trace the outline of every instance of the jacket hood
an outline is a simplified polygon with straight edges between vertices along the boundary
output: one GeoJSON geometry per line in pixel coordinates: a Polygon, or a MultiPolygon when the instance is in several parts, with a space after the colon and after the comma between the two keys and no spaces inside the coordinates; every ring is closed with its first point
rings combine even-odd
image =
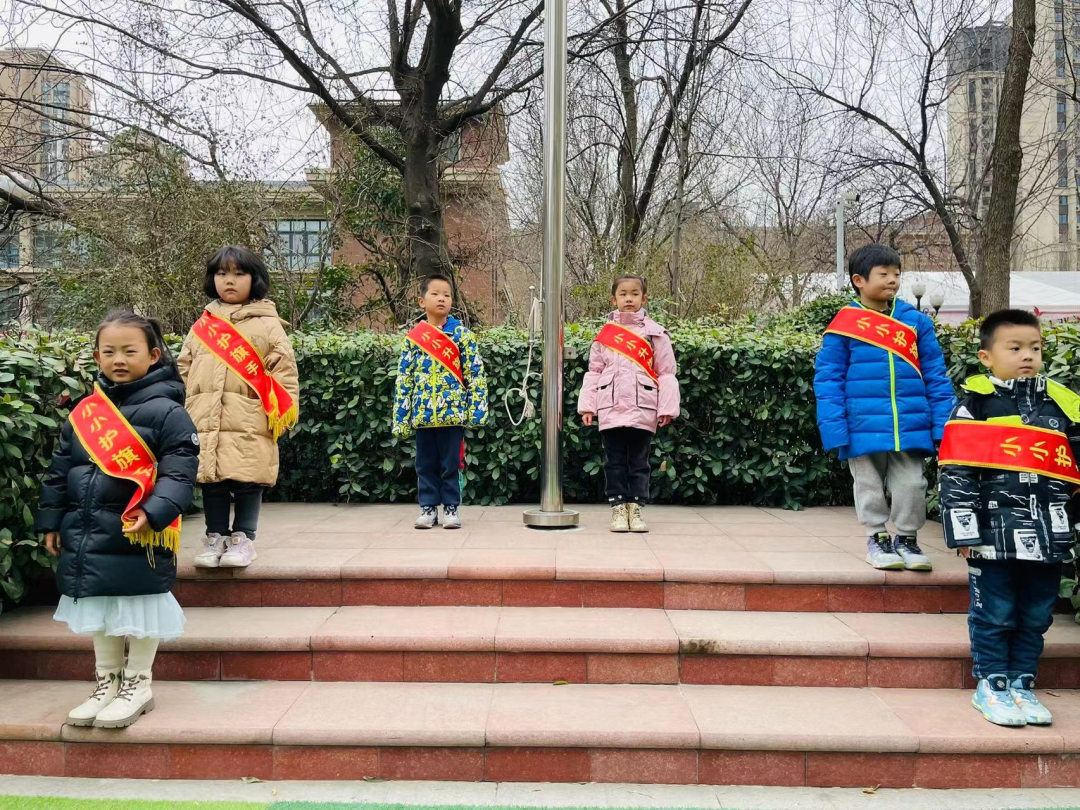
{"type": "Polygon", "coordinates": [[[612,322],[626,326],[634,326],[643,328],[646,336],[657,336],[665,333],[665,329],[649,317],[646,309],[642,307],[639,311],[632,313],[621,312],[617,310],[609,313],[608,320],[612,322]]]}
{"type": "Polygon", "coordinates": [[[185,387],[175,366],[160,361],[152,367],[145,377],[131,382],[115,384],[110,381],[102,374],[98,375],[97,381],[103,392],[107,396],[117,405],[134,404],[158,397],[164,397],[183,405],[185,401],[185,387]]]}
{"type": "MultiPolygon", "coordinates": [[[[446,323],[442,326],[442,331],[448,334],[452,334],[461,324],[461,321],[451,315],[448,314],[446,323]]],[[[426,315],[424,320],[427,320],[426,315]]]]}
{"type": "Polygon", "coordinates": [[[281,323],[283,327],[288,327],[288,323],[280,318],[276,305],[272,300],[267,298],[240,304],[228,304],[218,299],[209,302],[206,308],[212,314],[236,324],[252,318],[263,317],[277,318],[281,323]]]}
{"type": "Polygon", "coordinates": [[[990,375],[984,374],[971,376],[961,385],[961,389],[974,393],[985,395],[993,394],[996,389],[1013,392],[1020,391],[1029,386],[1033,386],[1037,392],[1045,392],[1062,410],[1072,423],[1080,422],[1080,396],[1066,387],[1040,374],[1033,378],[1004,381],[990,375]]]}

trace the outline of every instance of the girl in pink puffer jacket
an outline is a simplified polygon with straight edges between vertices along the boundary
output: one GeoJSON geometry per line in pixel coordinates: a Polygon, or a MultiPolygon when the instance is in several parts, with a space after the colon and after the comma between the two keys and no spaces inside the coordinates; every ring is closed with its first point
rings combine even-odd
{"type": "Polygon", "coordinates": [[[606,494],[612,506],[611,532],[647,532],[648,528],[642,517],[642,504],[648,500],[649,492],[651,442],[658,427],[666,426],[680,414],[680,398],[676,362],[670,338],[665,329],[648,317],[644,307],[647,302],[647,286],[644,278],[626,275],[617,278],[612,286],[612,302],[616,309],[592,346],[589,365],[580,393],[578,411],[587,427],[598,421],[605,453],[606,494]]]}

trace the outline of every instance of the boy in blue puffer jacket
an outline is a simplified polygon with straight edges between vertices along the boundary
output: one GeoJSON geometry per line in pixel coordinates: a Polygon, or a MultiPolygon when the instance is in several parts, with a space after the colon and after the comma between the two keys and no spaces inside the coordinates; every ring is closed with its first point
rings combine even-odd
{"type": "Polygon", "coordinates": [[[926,482],[923,471],[924,458],[933,454],[956,400],[931,318],[896,297],[900,284],[901,261],[897,252],[886,246],[873,243],[856,251],[849,260],[849,276],[859,298],[840,311],[827,330],[816,360],[814,388],[817,401],[817,418],[825,450],[838,450],[840,460],[847,460],[853,478],[856,514],[868,533],[866,561],[878,569],[932,570],[931,562],[918,546],[917,533],[926,520],[926,482]],[[893,540],[885,523],[891,519],[898,532],[893,540]],[[886,489],[891,496],[891,509],[886,497],[886,489]]]}

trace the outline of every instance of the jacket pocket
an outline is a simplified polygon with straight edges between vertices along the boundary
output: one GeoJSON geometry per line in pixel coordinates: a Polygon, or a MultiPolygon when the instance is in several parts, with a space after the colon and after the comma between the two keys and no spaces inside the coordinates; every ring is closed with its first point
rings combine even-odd
{"type": "Polygon", "coordinates": [[[655,411],[658,409],[658,401],[659,395],[657,383],[650,378],[639,374],[636,379],[637,399],[637,405],[640,410],[655,411]]]}
{"type": "Polygon", "coordinates": [[[614,375],[610,374],[601,378],[597,386],[596,403],[596,409],[598,413],[605,410],[611,409],[614,405],[614,393],[615,379],[614,375]]]}

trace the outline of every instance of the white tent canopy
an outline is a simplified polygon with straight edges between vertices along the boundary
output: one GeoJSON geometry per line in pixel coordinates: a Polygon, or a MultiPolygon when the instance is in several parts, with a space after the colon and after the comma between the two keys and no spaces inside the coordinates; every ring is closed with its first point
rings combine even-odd
{"type": "MultiPolygon", "coordinates": [[[[1010,278],[1010,305],[1015,308],[1039,311],[1045,318],[1054,319],[1080,316],[1080,271],[1057,272],[1013,272],[1010,278]]],[[[929,309],[934,293],[944,293],[944,300],[939,313],[940,319],[947,323],[960,323],[968,317],[968,285],[960,272],[938,272],[904,271],[902,276],[900,297],[913,305],[916,301],[912,288],[918,281],[925,285],[926,293],[922,299],[922,309],[929,309]]]]}

